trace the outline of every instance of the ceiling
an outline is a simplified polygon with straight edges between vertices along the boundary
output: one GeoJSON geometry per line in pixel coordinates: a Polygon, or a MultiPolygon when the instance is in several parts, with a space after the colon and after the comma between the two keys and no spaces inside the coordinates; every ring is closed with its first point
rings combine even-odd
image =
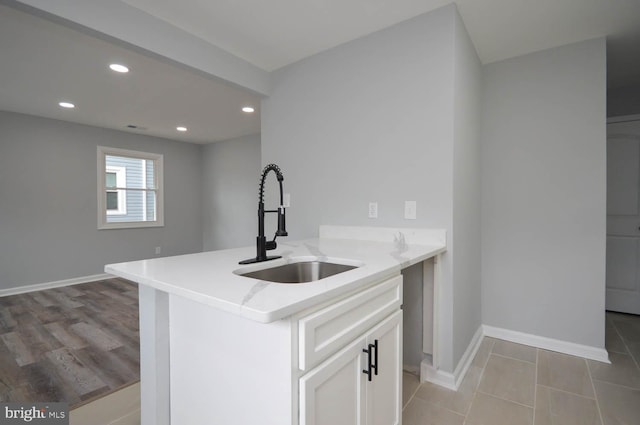
{"type": "MultiPolygon", "coordinates": [[[[269,0],[184,0],[178,1],[138,0],[123,0],[124,2],[200,37],[266,70],[270,71],[340,44],[450,3],[450,0],[269,0]]],[[[456,0],[456,4],[481,60],[485,64],[533,52],[602,36],[608,36],[609,87],[640,83],[640,0],[456,0]]]]}
{"type": "MultiPolygon", "coordinates": [[[[0,0],[0,74],[4,80],[0,87],[0,109],[196,143],[208,143],[260,132],[260,96],[168,60],[124,47],[123,43],[111,43],[91,32],[69,27],[9,6],[13,2],[0,0]],[[107,68],[111,62],[124,62],[132,69],[127,75],[115,74],[107,68]],[[56,105],[61,100],[73,101],[77,106],[74,110],[63,110],[56,105]],[[241,113],[240,108],[249,104],[257,108],[254,114],[241,113]],[[176,132],[177,125],[189,127],[186,133],[176,132]]],[[[319,52],[450,3],[446,0],[190,0],[110,0],[116,3],[128,5],[223,49],[266,71],[272,71],[319,52]]],[[[595,37],[607,36],[608,88],[640,85],[640,0],[457,0],[456,4],[481,60],[484,64],[595,37]]]]}
{"type": "Polygon", "coordinates": [[[184,68],[131,50],[59,24],[0,4],[0,77],[0,110],[16,112],[193,143],[206,143],[234,138],[260,132],[259,106],[261,97],[251,92],[234,87],[184,68]],[[126,64],[131,70],[126,74],[117,74],[107,67],[114,62],[126,64]],[[76,108],[69,110],[58,107],[60,100],[75,103],[76,108]],[[257,110],[252,114],[242,113],[241,107],[252,104],[257,110]],[[183,133],[176,130],[176,126],[185,126],[189,130],[183,133]],[[130,129],[127,125],[136,125],[139,129],[130,129]]]}

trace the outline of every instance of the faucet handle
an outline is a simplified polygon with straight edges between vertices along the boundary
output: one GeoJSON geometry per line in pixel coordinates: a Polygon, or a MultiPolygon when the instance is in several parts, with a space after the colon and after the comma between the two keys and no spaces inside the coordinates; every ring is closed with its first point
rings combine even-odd
{"type": "Polygon", "coordinates": [[[288,236],[288,232],[286,231],[285,214],[285,209],[283,206],[279,206],[278,211],[278,227],[275,235],[285,237],[283,236],[288,236]]]}

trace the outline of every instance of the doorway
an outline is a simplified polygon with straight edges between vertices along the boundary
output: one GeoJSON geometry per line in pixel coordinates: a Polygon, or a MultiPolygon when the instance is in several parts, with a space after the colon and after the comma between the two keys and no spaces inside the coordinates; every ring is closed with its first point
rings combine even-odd
{"type": "Polygon", "coordinates": [[[607,206],[606,279],[606,310],[640,315],[640,115],[609,119],[607,126],[607,206]]]}

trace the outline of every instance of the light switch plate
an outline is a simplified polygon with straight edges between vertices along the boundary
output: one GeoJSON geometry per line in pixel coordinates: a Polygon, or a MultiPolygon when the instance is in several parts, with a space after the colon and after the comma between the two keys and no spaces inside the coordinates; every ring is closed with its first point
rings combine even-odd
{"type": "Polygon", "coordinates": [[[404,218],[407,219],[416,219],[417,215],[417,202],[415,201],[405,201],[405,207],[404,218]]]}
{"type": "Polygon", "coordinates": [[[290,193],[284,193],[283,196],[283,207],[288,208],[290,207],[290,193]]]}
{"type": "Polygon", "coordinates": [[[368,216],[370,218],[374,218],[374,219],[378,217],[378,203],[376,202],[371,202],[369,203],[368,216]]]}

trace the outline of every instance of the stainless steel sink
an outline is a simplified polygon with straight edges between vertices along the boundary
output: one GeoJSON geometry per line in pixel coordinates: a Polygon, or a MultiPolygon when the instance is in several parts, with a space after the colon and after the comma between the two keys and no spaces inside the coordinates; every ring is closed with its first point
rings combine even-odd
{"type": "Polygon", "coordinates": [[[302,261],[283,265],[244,273],[238,273],[239,275],[265,281],[284,283],[292,283],[294,284],[315,281],[357,268],[356,266],[317,261],[302,261]]]}

